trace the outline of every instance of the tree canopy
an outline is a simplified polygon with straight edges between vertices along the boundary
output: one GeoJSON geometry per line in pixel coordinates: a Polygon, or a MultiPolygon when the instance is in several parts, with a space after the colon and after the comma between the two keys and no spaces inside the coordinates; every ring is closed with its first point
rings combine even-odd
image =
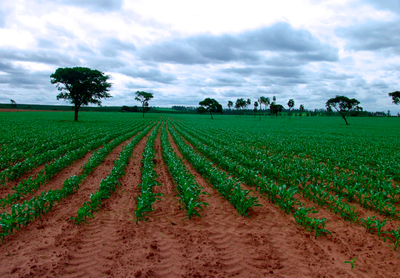
{"type": "Polygon", "coordinates": [[[290,118],[290,113],[291,115],[290,111],[292,107],[293,108],[295,104],[294,100],[293,99],[289,99],[288,103],[287,104],[289,108],[289,120],[290,118]]]}
{"type": "Polygon", "coordinates": [[[279,104],[275,104],[274,101],[271,105],[270,103],[270,107],[271,115],[274,115],[275,113],[276,117],[278,116],[278,112],[282,112],[284,109],[285,108],[281,105],[279,104]]]}
{"type": "Polygon", "coordinates": [[[79,107],[91,104],[96,104],[101,106],[101,98],[110,98],[111,96],[108,92],[112,85],[112,84],[107,81],[110,77],[99,71],[84,67],[76,67],[72,68],[59,68],[50,76],[51,80],[50,79],[51,84],[56,84],[57,88],[60,92],[57,96],[57,100],[62,99],[75,105],[75,121],[78,121],[78,117],[79,107]]]}
{"type": "Polygon", "coordinates": [[[142,104],[143,117],[144,119],[144,115],[146,108],[147,107],[149,106],[148,101],[153,98],[153,94],[152,93],[148,93],[143,91],[138,91],[134,94],[136,94],[135,100],[140,101],[142,104]]]}
{"type": "Polygon", "coordinates": [[[328,111],[331,110],[331,107],[335,108],[335,110],[339,112],[345,121],[347,126],[348,125],[347,118],[346,120],[346,115],[351,111],[359,111],[363,108],[359,106],[360,102],[357,100],[353,98],[354,99],[349,99],[348,97],[344,96],[337,96],[334,98],[329,99],[326,103],[326,107],[328,111]]]}
{"type": "Polygon", "coordinates": [[[393,98],[392,99],[393,101],[392,102],[397,105],[400,103],[400,91],[394,91],[396,92],[388,93],[388,95],[393,98]]]}
{"type": "Polygon", "coordinates": [[[200,102],[198,104],[211,114],[211,119],[213,119],[212,113],[223,113],[222,106],[222,105],[218,103],[215,99],[207,98],[206,99],[200,102]]]}
{"type": "Polygon", "coordinates": [[[246,100],[245,100],[242,98],[238,99],[237,99],[235,103],[235,109],[241,109],[247,106],[247,104],[246,100]]]}

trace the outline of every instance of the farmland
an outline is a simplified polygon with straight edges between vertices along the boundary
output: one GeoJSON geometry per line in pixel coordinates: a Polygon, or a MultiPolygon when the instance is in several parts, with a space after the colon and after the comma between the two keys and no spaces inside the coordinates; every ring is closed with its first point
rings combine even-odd
{"type": "Polygon", "coordinates": [[[154,114],[110,113],[81,112],[79,122],[73,122],[73,112],[46,113],[42,112],[0,113],[0,222],[1,226],[0,277],[48,276],[53,277],[286,277],[400,277],[400,239],[400,123],[398,118],[350,118],[348,127],[340,117],[263,117],[224,115],[211,120],[208,115],[154,114]]]}

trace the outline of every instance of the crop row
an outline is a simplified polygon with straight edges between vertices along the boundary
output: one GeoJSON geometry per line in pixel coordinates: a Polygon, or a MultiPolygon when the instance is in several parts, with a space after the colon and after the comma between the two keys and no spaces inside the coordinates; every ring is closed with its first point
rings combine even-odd
{"type": "Polygon", "coordinates": [[[90,194],[90,201],[86,201],[83,205],[78,211],[76,217],[70,217],[78,225],[83,222],[87,223],[86,218],[90,217],[94,217],[93,213],[100,209],[102,205],[102,200],[109,198],[113,192],[115,192],[119,184],[119,180],[125,173],[125,169],[129,161],[132,156],[133,149],[137,144],[150,130],[155,125],[148,125],[142,132],[135,136],[127,146],[125,146],[123,150],[115,161],[112,169],[110,173],[106,178],[101,180],[98,191],[90,194]]]}
{"type": "Polygon", "coordinates": [[[105,131],[101,133],[97,132],[94,130],[91,132],[87,131],[84,137],[76,136],[66,139],[69,141],[62,143],[64,141],[58,141],[54,138],[54,144],[58,144],[58,147],[50,150],[46,149],[46,145],[42,145],[38,154],[33,156],[28,156],[25,160],[18,162],[11,166],[3,170],[0,174],[0,185],[4,186],[6,182],[14,180],[20,177],[24,174],[39,166],[68,153],[79,148],[83,145],[87,144],[91,141],[103,138],[108,135],[117,136],[123,133],[125,130],[120,130],[117,132],[112,133],[105,131]]]}
{"type": "Polygon", "coordinates": [[[188,161],[192,164],[195,169],[211,182],[214,188],[219,192],[236,208],[240,215],[248,216],[248,211],[255,206],[261,206],[258,202],[258,198],[250,195],[251,190],[243,190],[240,186],[240,182],[236,179],[230,177],[230,175],[213,166],[212,163],[202,156],[197,153],[183,141],[173,128],[169,130],[173,138],[180,150],[188,161]]]}
{"type": "MultiPolygon", "coordinates": [[[[360,204],[365,207],[376,211],[384,215],[397,216],[396,203],[399,199],[400,189],[396,184],[394,187],[390,181],[373,178],[369,178],[362,174],[346,172],[337,172],[336,167],[329,167],[325,164],[315,163],[311,160],[307,159],[302,159],[294,157],[289,159],[280,154],[276,155],[260,150],[254,150],[237,142],[235,139],[222,141],[217,140],[201,133],[202,142],[219,149],[223,153],[231,157],[242,165],[246,165],[254,168],[262,173],[266,176],[281,183],[299,185],[299,189],[304,192],[305,197],[315,199],[322,205],[328,202],[330,193],[339,197],[345,197],[351,202],[356,196],[360,204]],[[309,187],[308,184],[315,185],[309,187]]],[[[197,134],[198,139],[200,133],[196,133],[192,131],[191,134],[197,134]]]]}
{"type": "Polygon", "coordinates": [[[85,179],[89,175],[93,172],[96,167],[101,164],[110,152],[117,146],[144,128],[140,127],[124,135],[120,136],[93,153],[88,162],[83,165],[83,173],[79,175],[75,175],[65,180],[62,189],[44,191],[38,196],[36,196],[29,200],[25,201],[21,204],[15,204],[11,206],[11,212],[7,213],[7,212],[0,214],[0,225],[2,229],[0,233],[0,238],[3,242],[4,237],[12,234],[15,229],[19,230],[21,226],[26,226],[28,223],[50,211],[56,202],[59,202],[79,189],[80,185],[85,179]]]}
{"type": "MultiPolygon", "coordinates": [[[[271,201],[275,202],[275,196],[278,195],[280,200],[285,199],[280,196],[285,196],[285,193],[278,194],[283,188],[286,189],[285,185],[276,186],[272,180],[266,181],[264,175],[270,172],[264,168],[269,157],[265,156],[260,160],[260,151],[257,157],[248,156],[255,151],[250,149],[244,150],[236,147],[232,148],[229,140],[222,144],[217,144],[211,139],[206,140],[203,132],[196,132],[197,137],[202,138],[200,142],[181,130],[186,139],[207,155],[212,160],[227,170],[235,173],[235,175],[242,177],[248,184],[254,185],[260,189],[260,192],[268,195],[271,201]],[[223,156],[228,152],[232,157],[223,156]],[[240,153],[240,159],[237,158],[240,153]],[[233,156],[235,160],[231,160],[233,156]]],[[[329,194],[329,187],[320,181],[326,181],[326,175],[311,176],[303,172],[303,176],[298,173],[294,174],[290,167],[286,163],[285,167],[279,167],[279,175],[275,176],[275,181],[286,182],[290,184],[298,184],[298,190],[294,187],[288,187],[286,191],[292,193],[297,191],[302,194],[305,198],[318,203],[321,207],[325,206],[334,213],[341,215],[344,219],[361,224],[370,232],[375,227],[380,238],[381,228],[385,225],[386,220],[381,221],[377,220],[366,220],[358,217],[354,206],[342,201],[344,196],[348,197],[351,191],[333,196],[329,194]]],[[[373,208],[379,212],[393,216],[398,215],[392,202],[386,197],[385,192],[371,190],[370,194],[363,196],[362,201],[371,200],[372,203],[365,202],[367,208],[373,208]]],[[[319,224],[320,228],[315,230],[317,236],[319,231],[330,232],[324,229],[324,219],[311,219],[307,222],[305,216],[310,212],[316,212],[311,208],[299,207],[294,213],[295,218],[298,223],[309,223],[311,226],[319,224]]],[[[386,237],[393,241],[396,249],[397,248],[396,241],[397,230],[386,231],[393,237],[386,237]]],[[[279,200],[278,203],[287,213],[288,206],[291,210],[294,208],[287,205],[282,205],[279,200]]],[[[289,200],[288,204],[295,203],[301,204],[293,200],[289,200]]],[[[286,193],[289,197],[295,194],[286,193]]],[[[341,180],[342,182],[350,179],[341,180]]],[[[345,191],[339,191],[340,194],[345,191]]],[[[309,172],[313,172],[306,168],[309,172]]]]}
{"type": "MultiPolygon", "coordinates": [[[[12,204],[37,190],[44,184],[49,181],[58,173],[70,165],[75,161],[83,157],[90,151],[97,148],[113,139],[117,134],[110,134],[108,135],[103,134],[94,140],[90,141],[83,142],[81,147],[77,149],[72,151],[61,157],[46,165],[44,169],[38,172],[35,178],[32,176],[25,180],[23,180],[16,186],[12,188],[14,192],[9,194],[4,198],[0,198],[0,207],[5,207],[12,204]]],[[[127,129],[122,133],[125,133],[129,130],[127,129]]],[[[136,128],[134,126],[128,129],[136,128]]]]}
{"type": "Polygon", "coordinates": [[[153,211],[152,206],[156,200],[160,200],[159,196],[164,196],[160,193],[153,193],[153,187],[161,184],[156,181],[157,177],[155,169],[155,164],[154,162],[156,150],[154,149],[155,139],[159,130],[160,124],[158,124],[150,135],[146,144],[142,157],[141,164],[142,164],[141,171],[141,182],[139,185],[141,192],[137,198],[137,207],[135,213],[136,219],[136,223],[141,220],[145,220],[149,213],[153,211]]]}
{"type": "Polygon", "coordinates": [[[170,145],[166,128],[165,122],[162,127],[161,134],[161,138],[162,154],[163,158],[174,181],[177,186],[178,195],[180,198],[179,202],[186,211],[187,219],[194,215],[201,217],[198,211],[203,209],[208,204],[200,200],[200,195],[207,195],[206,191],[202,191],[204,188],[196,183],[194,176],[192,175],[186,167],[183,161],[179,158],[170,145]]]}

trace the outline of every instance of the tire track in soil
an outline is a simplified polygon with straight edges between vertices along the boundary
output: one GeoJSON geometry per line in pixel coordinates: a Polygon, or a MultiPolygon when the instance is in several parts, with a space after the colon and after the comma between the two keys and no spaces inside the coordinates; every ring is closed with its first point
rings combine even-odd
{"type": "Polygon", "coordinates": [[[80,237],[84,235],[81,230],[87,227],[74,225],[68,218],[75,215],[84,202],[88,200],[91,193],[98,189],[101,179],[105,178],[110,172],[113,166],[114,161],[122,150],[122,147],[129,143],[132,138],[130,138],[112,150],[103,163],[94,169],[93,173],[87,177],[85,181],[81,184],[80,189],[75,193],[54,206],[52,211],[41,218],[31,223],[17,231],[13,235],[6,238],[4,244],[0,246],[1,261],[0,266],[0,277],[37,276],[62,276],[66,275],[62,271],[73,257],[70,252],[77,250],[80,237]],[[58,263],[63,260],[66,264],[64,265],[58,263]]]}
{"type": "MultiPolygon", "coordinates": [[[[328,218],[326,229],[332,232],[333,236],[323,236],[316,239],[302,227],[298,226],[292,215],[287,215],[258,193],[253,191],[253,195],[257,196],[262,207],[258,207],[250,216],[253,223],[250,228],[257,227],[261,223],[260,229],[266,230],[267,237],[273,239],[274,251],[281,250],[283,255],[277,268],[273,273],[291,277],[307,276],[320,277],[326,276],[331,277],[400,277],[400,269],[391,262],[396,258],[396,252],[387,248],[387,244],[377,238],[376,235],[366,234],[363,227],[345,221],[340,217],[327,210],[320,208],[313,203],[303,198],[299,199],[308,206],[315,206],[320,212],[313,217],[328,218]],[[276,215],[270,219],[263,214],[257,212],[264,207],[275,211],[276,215]],[[349,264],[343,263],[355,257],[359,258],[356,260],[357,269],[350,269],[349,264]],[[381,262],[377,267],[383,271],[370,272],[376,267],[377,262],[381,262]]],[[[252,190],[253,188],[244,184],[240,184],[243,189],[252,190]]],[[[198,152],[199,151],[183,138],[184,142],[198,152]]],[[[262,248],[258,247],[257,254],[263,253],[262,248]]]]}

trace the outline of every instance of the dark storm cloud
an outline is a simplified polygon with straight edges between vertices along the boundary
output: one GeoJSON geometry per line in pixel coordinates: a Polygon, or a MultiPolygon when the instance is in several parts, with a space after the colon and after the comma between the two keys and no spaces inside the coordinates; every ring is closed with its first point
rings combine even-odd
{"type": "Polygon", "coordinates": [[[109,38],[107,39],[103,39],[102,41],[102,45],[100,49],[101,54],[108,57],[116,57],[119,53],[119,51],[135,51],[136,49],[135,45],[131,43],[129,43],[123,42],[115,38],[109,38]]]}
{"type": "Polygon", "coordinates": [[[314,61],[334,61],[338,60],[338,49],[321,43],[317,38],[307,31],[303,30],[296,30],[286,23],[278,23],[272,26],[256,30],[248,31],[235,35],[203,35],[195,36],[183,39],[178,39],[150,46],[140,51],[140,57],[144,60],[173,63],[188,64],[223,63],[229,62],[260,63],[264,58],[262,52],[266,51],[283,54],[291,55],[291,59],[309,62],[314,61]]]}
{"type": "Polygon", "coordinates": [[[7,60],[17,61],[36,62],[53,65],[59,65],[72,66],[77,64],[78,60],[71,57],[71,56],[54,51],[48,50],[36,50],[38,51],[25,50],[6,48],[0,48],[0,59],[7,60]]]}
{"type": "Polygon", "coordinates": [[[0,62],[0,71],[1,71],[7,74],[0,74],[0,84],[6,84],[10,86],[8,87],[15,88],[36,88],[39,86],[46,85],[50,84],[50,72],[31,72],[23,68],[14,66],[8,63],[0,62]]]}
{"type": "Polygon", "coordinates": [[[400,52],[400,47],[399,43],[400,37],[400,20],[385,22],[378,21],[370,22],[345,28],[340,28],[336,30],[336,34],[341,37],[345,38],[347,41],[346,48],[353,50],[373,51],[378,50],[385,50],[399,54],[400,52]]]}
{"type": "Polygon", "coordinates": [[[90,9],[90,10],[98,12],[104,12],[113,11],[121,9],[123,1],[121,0],[83,0],[85,1],[79,0],[55,0],[55,2],[61,3],[67,5],[77,6],[90,9]]]}
{"type": "Polygon", "coordinates": [[[154,81],[160,83],[166,84],[170,84],[174,83],[177,79],[175,75],[170,73],[163,72],[158,69],[153,69],[149,68],[151,69],[131,69],[121,70],[120,72],[128,76],[135,78],[140,78],[144,79],[148,81],[154,81]]]}

